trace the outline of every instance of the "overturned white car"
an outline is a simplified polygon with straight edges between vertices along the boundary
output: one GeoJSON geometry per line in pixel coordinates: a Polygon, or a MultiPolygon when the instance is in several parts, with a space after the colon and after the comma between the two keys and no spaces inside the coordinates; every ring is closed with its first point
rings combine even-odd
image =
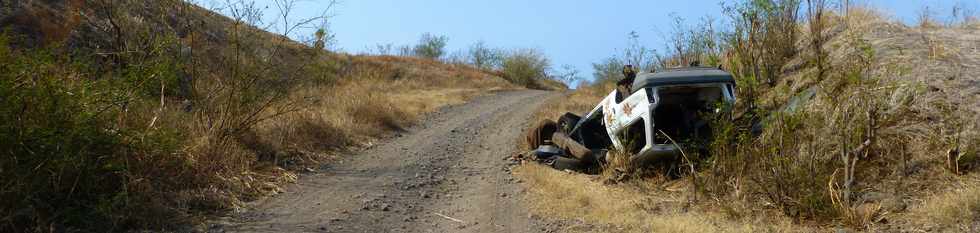
{"type": "Polygon", "coordinates": [[[544,122],[538,125],[534,133],[528,136],[531,146],[538,149],[534,151],[537,156],[550,162],[557,168],[579,168],[606,161],[605,150],[613,148],[630,153],[633,164],[641,165],[677,159],[681,151],[670,139],[681,144],[694,140],[710,138],[711,130],[707,115],[722,111],[724,104],[735,103],[735,82],[731,74],[720,69],[704,67],[688,67],[664,70],[660,72],[638,74],[630,85],[610,93],[590,112],[581,117],[567,112],[557,123],[544,122]]]}

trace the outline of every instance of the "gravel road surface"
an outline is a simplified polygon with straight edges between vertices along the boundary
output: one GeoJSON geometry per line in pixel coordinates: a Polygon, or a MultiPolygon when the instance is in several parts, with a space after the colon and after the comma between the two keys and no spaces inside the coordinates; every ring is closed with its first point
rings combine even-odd
{"type": "Polygon", "coordinates": [[[560,93],[528,90],[498,92],[476,98],[466,104],[444,108],[428,116],[418,124],[370,148],[351,154],[316,171],[301,175],[297,183],[289,187],[285,193],[256,203],[250,209],[213,225],[209,230],[217,232],[551,232],[559,229],[558,223],[550,222],[528,213],[521,200],[524,195],[523,187],[510,174],[511,161],[504,159],[516,152],[514,145],[522,135],[529,119],[539,105],[560,93]]]}

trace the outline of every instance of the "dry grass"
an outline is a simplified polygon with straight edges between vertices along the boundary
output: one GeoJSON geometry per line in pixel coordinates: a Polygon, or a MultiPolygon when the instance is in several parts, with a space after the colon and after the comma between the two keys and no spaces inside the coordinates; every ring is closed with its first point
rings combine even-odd
{"type": "Polygon", "coordinates": [[[666,182],[662,179],[644,179],[618,185],[603,185],[598,177],[560,171],[536,164],[524,164],[514,170],[514,174],[526,182],[529,189],[528,200],[532,211],[539,215],[567,219],[575,219],[590,225],[585,231],[596,232],[807,232],[807,229],[792,225],[788,220],[777,216],[772,218],[760,217],[750,220],[746,219],[736,220],[726,218],[725,214],[711,211],[704,205],[691,206],[687,199],[688,188],[680,181],[666,182]]]}
{"type": "Polygon", "coordinates": [[[955,188],[933,195],[926,197],[919,206],[916,207],[910,212],[916,216],[921,216],[925,218],[918,219],[920,224],[935,225],[948,229],[957,229],[964,230],[972,227],[976,227],[980,218],[980,181],[975,176],[970,178],[964,178],[961,184],[954,185],[955,188]]]}

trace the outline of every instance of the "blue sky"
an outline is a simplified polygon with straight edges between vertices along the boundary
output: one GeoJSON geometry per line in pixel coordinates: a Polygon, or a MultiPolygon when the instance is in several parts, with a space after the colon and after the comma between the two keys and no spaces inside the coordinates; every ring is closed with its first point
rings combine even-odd
{"type": "MultiPolygon", "coordinates": [[[[588,0],[342,0],[330,21],[330,29],[336,33],[336,47],[351,53],[363,52],[380,44],[406,45],[415,43],[422,34],[427,32],[449,37],[449,51],[464,50],[471,44],[481,40],[494,47],[509,48],[537,48],[544,52],[556,67],[567,64],[576,67],[585,78],[591,78],[591,63],[613,55],[626,46],[628,32],[635,31],[639,33],[641,42],[647,46],[662,50],[663,44],[662,34],[669,32],[672,13],[684,18],[691,24],[706,16],[721,20],[726,19],[722,12],[720,0],[624,0],[610,1],[588,0]]],[[[850,0],[884,10],[893,17],[906,22],[914,22],[925,5],[938,15],[949,15],[954,4],[961,3],[976,13],[980,13],[980,0],[850,0]]],[[[322,12],[326,0],[299,1],[295,18],[311,17],[322,12]]],[[[257,6],[270,6],[267,16],[275,14],[272,0],[255,0],[257,6]]],[[[312,34],[312,31],[301,31],[292,37],[312,34]]]]}

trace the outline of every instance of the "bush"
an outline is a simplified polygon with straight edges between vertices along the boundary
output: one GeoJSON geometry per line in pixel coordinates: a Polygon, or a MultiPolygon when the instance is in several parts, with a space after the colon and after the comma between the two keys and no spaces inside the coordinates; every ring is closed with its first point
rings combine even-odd
{"type": "Polygon", "coordinates": [[[429,33],[424,33],[420,39],[418,44],[414,46],[412,50],[413,54],[419,57],[437,60],[445,55],[445,48],[448,42],[449,38],[445,36],[436,36],[429,33]]]}
{"type": "Polygon", "coordinates": [[[738,77],[747,77],[762,81],[766,84],[773,86],[782,74],[782,69],[788,60],[797,54],[798,22],[799,0],[763,0],[759,1],[743,1],[725,7],[726,14],[731,18],[733,26],[732,31],[724,35],[730,55],[725,66],[738,77]]]}
{"type": "Polygon", "coordinates": [[[489,70],[499,67],[501,64],[504,56],[499,49],[493,49],[488,47],[482,40],[470,46],[469,51],[469,63],[474,66],[480,69],[489,70]]]}
{"type": "Polygon", "coordinates": [[[592,63],[593,69],[593,82],[597,84],[608,83],[614,83],[623,78],[622,71],[624,66],[624,62],[616,57],[611,57],[606,59],[599,63],[592,63]]]}
{"type": "Polygon", "coordinates": [[[178,179],[182,174],[152,172],[161,170],[178,171],[187,170],[186,164],[168,158],[179,149],[181,134],[171,129],[154,129],[152,121],[140,115],[149,102],[144,99],[149,95],[161,95],[160,88],[147,88],[147,83],[158,85],[173,80],[173,69],[163,61],[146,65],[127,64],[121,67],[116,78],[102,78],[88,71],[97,70],[88,65],[75,63],[49,48],[28,52],[9,50],[7,38],[0,38],[0,125],[0,173],[4,181],[0,183],[0,213],[8,217],[0,220],[0,231],[29,231],[29,226],[42,227],[63,231],[77,228],[104,231],[116,230],[144,220],[140,206],[147,203],[133,200],[147,197],[152,194],[141,190],[146,178],[157,180],[155,188],[163,188],[169,183],[161,180],[178,179]]]}
{"type": "Polygon", "coordinates": [[[504,78],[516,84],[532,88],[544,88],[540,82],[548,78],[547,72],[551,66],[550,62],[540,51],[533,49],[519,49],[510,52],[504,59],[501,68],[504,78]]]}

